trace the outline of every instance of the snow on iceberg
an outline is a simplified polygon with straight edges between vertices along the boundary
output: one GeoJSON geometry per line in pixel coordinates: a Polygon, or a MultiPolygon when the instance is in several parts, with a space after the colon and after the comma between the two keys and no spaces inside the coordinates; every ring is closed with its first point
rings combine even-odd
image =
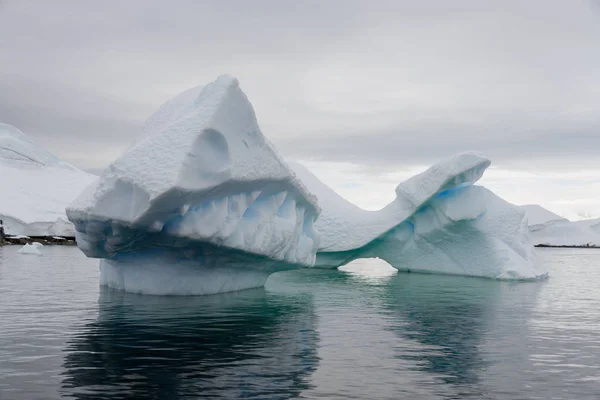
{"type": "Polygon", "coordinates": [[[545,276],[547,272],[540,264],[531,244],[523,211],[517,207],[503,200],[485,188],[473,185],[482,175],[491,162],[475,153],[463,153],[434,165],[426,171],[398,185],[395,200],[380,211],[366,211],[345,200],[301,165],[294,163],[290,165],[311,191],[317,195],[323,212],[315,225],[322,239],[317,255],[316,266],[325,267],[337,267],[359,258],[378,257],[400,270],[475,276],[502,279],[531,279],[545,276]]]}
{"type": "Polygon", "coordinates": [[[528,222],[528,226],[534,245],[557,246],[600,246],[600,232],[598,229],[600,221],[596,220],[585,220],[573,222],[554,213],[538,205],[525,205],[520,207],[525,211],[528,222]]]}
{"type": "Polygon", "coordinates": [[[75,224],[78,247],[89,257],[101,258],[101,282],[106,285],[131,292],[159,294],[208,294],[262,286],[270,274],[276,271],[314,264],[319,239],[312,226],[320,211],[315,197],[308,192],[260,131],[252,106],[232,76],[221,76],[215,82],[188,90],[165,104],[146,122],[141,135],[122,156],[106,168],[99,180],[88,187],[67,209],[67,216],[75,224]]]}
{"type": "Polygon", "coordinates": [[[50,236],[56,235],[74,237],[74,228],[65,215],[65,208],[96,177],[80,170],[63,161],[37,145],[18,129],[10,125],[0,123],[0,186],[2,193],[0,197],[0,218],[3,222],[5,233],[9,235],[50,236]]]}

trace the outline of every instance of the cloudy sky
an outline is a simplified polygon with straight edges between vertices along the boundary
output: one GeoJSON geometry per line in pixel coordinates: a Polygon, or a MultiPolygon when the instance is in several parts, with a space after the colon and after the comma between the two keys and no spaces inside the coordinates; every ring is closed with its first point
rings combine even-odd
{"type": "Polygon", "coordinates": [[[187,88],[209,82],[224,72],[236,75],[255,108],[263,132],[287,158],[304,161],[320,178],[351,200],[367,208],[379,208],[392,198],[396,184],[441,158],[463,150],[479,150],[494,161],[481,183],[516,204],[537,203],[568,217],[600,216],[600,3],[596,0],[456,1],[348,0],[156,1],[0,0],[0,121],[14,125],[60,157],[85,170],[99,171],[121,153],[138,134],[142,123],[159,105],[187,88]]]}

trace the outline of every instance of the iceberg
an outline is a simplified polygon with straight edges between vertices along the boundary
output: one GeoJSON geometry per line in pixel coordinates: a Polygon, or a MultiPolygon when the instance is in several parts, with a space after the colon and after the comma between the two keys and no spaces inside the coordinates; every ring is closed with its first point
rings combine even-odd
{"type": "Polygon", "coordinates": [[[29,244],[29,243],[24,245],[21,249],[19,249],[18,253],[24,254],[35,255],[42,255],[41,250],[43,246],[41,243],[37,243],[36,242],[29,244]]]}
{"type": "Polygon", "coordinates": [[[189,89],[165,104],[145,123],[140,136],[119,158],[106,168],[99,179],[84,190],[66,210],[68,218],[75,225],[77,245],[89,257],[100,258],[101,284],[131,292],[155,294],[210,294],[262,286],[272,272],[314,265],[319,241],[313,225],[320,212],[316,197],[311,195],[260,131],[253,108],[234,77],[224,75],[208,85],[189,89]]]}
{"type": "Polygon", "coordinates": [[[97,177],[84,172],[61,160],[32,141],[22,132],[11,125],[0,123],[0,215],[6,235],[16,236],[20,235],[37,236],[59,236],[74,237],[74,226],[69,222],[64,209],[97,177]]]}
{"type": "Polygon", "coordinates": [[[299,163],[289,164],[311,191],[318,196],[322,212],[316,224],[321,240],[317,255],[316,266],[326,268],[335,268],[360,258],[382,258],[397,270],[472,276],[500,279],[534,279],[546,276],[547,272],[540,264],[532,246],[523,210],[505,201],[483,187],[474,185],[490,164],[489,160],[475,153],[463,153],[438,163],[422,173],[413,177],[397,186],[395,200],[379,211],[367,211],[347,201],[326,185],[299,163]]]}
{"type": "Polygon", "coordinates": [[[533,204],[521,206],[525,213],[528,221],[528,225],[534,245],[551,246],[591,246],[595,247],[600,246],[600,220],[585,220],[573,222],[550,211],[538,205],[533,204]]]}
{"type": "Polygon", "coordinates": [[[380,211],[366,211],[345,200],[299,164],[288,165],[260,131],[253,108],[234,77],[224,75],[207,85],[187,90],[162,106],[148,119],[136,141],[93,182],[79,196],[65,211],[73,224],[78,246],[88,257],[100,258],[100,284],[129,292],[164,295],[188,295],[211,294],[263,286],[271,273],[302,267],[336,268],[359,258],[380,258],[399,270],[474,276],[503,279],[532,279],[545,276],[546,272],[539,264],[531,243],[523,210],[506,202],[485,188],[475,185],[491,162],[477,153],[464,153],[443,161],[397,186],[395,200],[380,211]]]}

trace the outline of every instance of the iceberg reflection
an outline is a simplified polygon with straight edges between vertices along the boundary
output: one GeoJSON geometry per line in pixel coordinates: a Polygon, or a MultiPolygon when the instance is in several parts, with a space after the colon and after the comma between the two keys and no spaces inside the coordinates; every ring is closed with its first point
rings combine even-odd
{"type": "Polygon", "coordinates": [[[123,399],[162,398],[176,399],[193,397],[224,398],[292,398],[308,387],[307,379],[319,363],[316,353],[318,338],[314,325],[316,320],[311,297],[305,294],[291,295],[272,295],[263,289],[259,289],[202,297],[160,297],[139,295],[103,288],[100,294],[98,320],[87,325],[67,342],[62,393],[78,399],[119,398],[123,399]]]}

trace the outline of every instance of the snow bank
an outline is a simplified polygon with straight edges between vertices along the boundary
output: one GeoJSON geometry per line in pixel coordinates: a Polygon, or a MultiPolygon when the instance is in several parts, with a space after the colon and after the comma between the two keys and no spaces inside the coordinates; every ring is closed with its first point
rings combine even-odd
{"type": "Polygon", "coordinates": [[[581,227],[583,227],[587,229],[591,229],[594,232],[600,234],[600,219],[596,218],[597,219],[593,219],[574,221],[573,223],[581,227]]]}
{"type": "Polygon", "coordinates": [[[475,153],[464,153],[441,162],[396,187],[396,199],[380,211],[366,211],[348,202],[320,181],[300,164],[290,164],[312,192],[318,196],[323,211],[315,226],[322,238],[315,265],[323,267],[338,267],[358,258],[379,257],[400,270],[476,276],[500,279],[532,279],[545,276],[547,272],[539,263],[530,240],[523,210],[501,199],[487,189],[473,185],[481,176],[491,162],[475,153]]]}
{"type": "Polygon", "coordinates": [[[9,239],[30,239],[30,237],[25,235],[11,235],[6,237],[9,239]]]}
{"type": "Polygon", "coordinates": [[[535,245],[560,246],[600,246],[600,220],[585,220],[573,222],[565,218],[561,217],[538,205],[526,205],[521,207],[525,211],[528,221],[528,228],[531,233],[532,240],[535,245]]]}
{"type": "Polygon", "coordinates": [[[561,246],[600,246],[600,233],[584,226],[579,225],[567,220],[561,221],[529,227],[534,244],[538,245],[561,246]]]}
{"type": "Polygon", "coordinates": [[[74,236],[74,230],[65,213],[65,208],[95,177],[69,165],[35,144],[20,131],[12,126],[0,123],[0,186],[2,193],[0,197],[0,217],[7,235],[51,236],[55,235],[66,236],[74,236]]]}
{"type": "Polygon", "coordinates": [[[127,151],[105,170],[99,180],[84,191],[67,209],[67,215],[75,226],[78,246],[87,256],[106,259],[102,264],[102,279],[105,284],[131,291],[156,293],[162,282],[169,281],[169,293],[202,294],[263,285],[269,273],[290,267],[261,267],[256,258],[279,261],[300,266],[313,266],[319,241],[312,226],[320,211],[317,202],[261,133],[252,107],[235,78],[221,75],[215,82],[188,90],[162,106],[146,123],[140,136],[127,151]],[[150,260],[147,255],[161,249],[160,260],[169,260],[169,264],[158,262],[140,272],[140,260],[150,260]],[[215,264],[214,260],[226,261],[232,251],[241,252],[236,257],[247,260],[247,264],[237,259],[235,270],[215,264]],[[234,283],[233,277],[247,275],[234,283]]]}

